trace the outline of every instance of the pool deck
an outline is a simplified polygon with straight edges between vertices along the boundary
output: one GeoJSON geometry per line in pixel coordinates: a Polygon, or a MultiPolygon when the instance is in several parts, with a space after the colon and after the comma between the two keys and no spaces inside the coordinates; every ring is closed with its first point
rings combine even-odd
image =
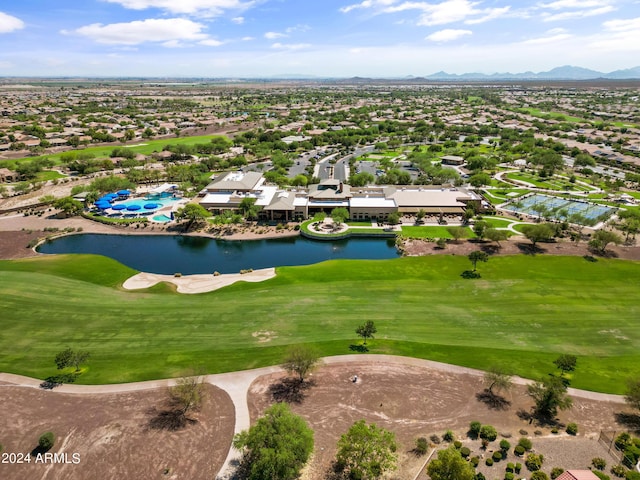
{"type": "Polygon", "coordinates": [[[276,276],[275,268],[266,268],[243,274],[222,274],[216,276],[212,274],[187,275],[177,277],[173,275],[165,275],[142,272],[135,275],[126,280],[123,284],[123,288],[130,290],[143,289],[151,287],[161,282],[171,283],[177,286],[177,293],[189,294],[193,294],[210,292],[232,284],[239,281],[252,282],[259,282],[273,278],[276,276]]]}

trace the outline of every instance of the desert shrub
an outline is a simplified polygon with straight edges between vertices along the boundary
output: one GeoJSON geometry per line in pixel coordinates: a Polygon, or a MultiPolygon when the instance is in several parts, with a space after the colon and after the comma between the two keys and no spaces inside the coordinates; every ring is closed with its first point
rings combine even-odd
{"type": "Polygon", "coordinates": [[[523,447],[524,449],[528,451],[531,450],[532,446],[532,442],[530,439],[526,438],[522,437],[524,438],[520,438],[518,442],[518,445],[523,447]]]}
{"type": "Polygon", "coordinates": [[[427,453],[428,449],[428,442],[426,438],[424,437],[420,437],[416,439],[415,444],[415,452],[419,455],[423,455],[427,453]]]}
{"type": "Polygon", "coordinates": [[[446,239],[442,238],[438,238],[436,241],[436,244],[437,248],[442,249],[446,248],[447,244],[447,243],[446,239]]]}
{"type": "Polygon", "coordinates": [[[530,480],[549,480],[549,478],[546,473],[545,473],[541,471],[534,471],[530,477],[530,480]]]}
{"type": "Polygon", "coordinates": [[[604,470],[606,467],[606,460],[600,457],[594,457],[591,462],[592,466],[598,470],[604,470]]]}
{"type": "Polygon", "coordinates": [[[470,454],[471,453],[469,448],[467,447],[463,447],[460,449],[460,453],[463,458],[467,458],[470,454]]]}
{"type": "Polygon", "coordinates": [[[48,450],[52,448],[55,442],[55,437],[53,433],[51,432],[45,432],[40,436],[38,441],[38,445],[41,449],[48,450]]]}
{"type": "MultiPolygon", "coordinates": [[[[625,480],[640,480],[640,473],[635,471],[627,471],[625,475],[625,480]]],[[[595,474],[602,473],[596,471],[595,474]]]]}
{"type": "Polygon", "coordinates": [[[509,472],[513,472],[515,468],[514,464],[510,462],[507,464],[506,471],[509,472]]]}
{"type": "Polygon", "coordinates": [[[485,460],[485,464],[488,466],[492,466],[494,462],[492,458],[488,458],[485,460]]]}
{"type": "Polygon", "coordinates": [[[494,451],[492,455],[493,460],[496,462],[498,462],[503,459],[503,455],[502,451],[494,451]]]}
{"type": "Polygon", "coordinates": [[[540,430],[535,430],[534,433],[535,436],[539,436],[543,435],[543,432],[540,430]]]}
{"type": "Polygon", "coordinates": [[[543,455],[541,454],[529,453],[525,461],[525,465],[527,466],[528,470],[534,472],[539,470],[542,466],[544,459],[543,455]]]}
{"type": "Polygon", "coordinates": [[[624,477],[626,472],[626,468],[623,466],[618,464],[611,467],[611,473],[617,477],[624,477]]]}
{"type": "Polygon", "coordinates": [[[576,435],[578,431],[578,427],[576,423],[569,423],[566,428],[566,433],[567,433],[571,435],[576,435]]]}
{"type": "Polygon", "coordinates": [[[519,431],[520,435],[526,435],[529,433],[526,430],[522,429],[520,430],[519,431]]]}
{"type": "Polygon", "coordinates": [[[517,445],[514,449],[514,451],[515,455],[520,456],[522,456],[525,452],[525,448],[521,445],[517,445]]]}
{"type": "MultiPolygon", "coordinates": [[[[596,470],[592,472],[594,473],[592,474],[596,475],[599,479],[604,480],[610,480],[610,477],[602,472],[596,470]]],[[[640,479],[640,476],[639,477],[640,479]]]]}
{"type": "Polygon", "coordinates": [[[638,461],[640,458],[640,448],[639,448],[633,444],[629,444],[624,450],[624,456],[629,459],[630,462],[635,465],[638,461]]]}
{"type": "Polygon", "coordinates": [[[462,442],[461,442],[457,440],[455,441],[454,442],[454,446],[456,449],[460,449],[462,446],[462,442]]]}
{"type": "Polygon", "coordinates": [[[474,476],[473,479],[476,480],[486,480],[486,478],[481,472],[477,472],[474,476]]]}
{"type": "Polygon", "coordinates": [[[520,472],[522,468],[522,464],[520,463],[516,463],[515,466],[515,473],[520,473],[520,472]]]}
{"type": "Polygon", "coordinates": [[[564,472],[564,469],[559,467],[554,467],[551,471],[550,476],[551,480],[555,480],[558,477],[564,472]]]}
{"type": "Polygon", "coordinates": [[[514,480],[515,477],[513,473],[511,472],[506,472],[504,478],[504,480],[514,480]]]}
{"type": "Polygon", "coordinates": [[[476,421],[472,421],[470,424],[468,432],[468,436],[473,439],[477,439],[479,436],[480,430],[482,426],[480,422],[476,421]]]}
{"type": "Polygon", "coordinates": [[[176,272],[175,274],[174,272],[174,277],[178,278],[183,276],[182,275],[182,274],[178,272],[176,272]]]}
{"type": "Polygon", "coordinates": [[[439,436],[435,434],[432,434],[430,437],[431,442],[435,444],[440,444],[441,442],[441,440],[439,436]]]}
{"type": "Polygon", "coordinates": [[[497,432],[495,428],[493,426],[489,425],[483,425],[480,430],[479,437],[490,441],[494,441],[497,437],[497,432]]]}
{"type": "Polygon", "coordinates": [[[455,437],[453,432],[451,430],[447,430],[443,435],[442,437],[443,441],[450,442],[454,441],[455,437]]]}
{"type": "Polygon", "coordinates": [[[551,430],[552,435],[553,434],[557,434],[559,433],[559,429],[557,427],[553,427],[551,430]]]}
{"type": "Polygon", "coordinates": [[[503,439],[503,440],[500,441],[500,446],[501,450],[505,451],[505,452],[509,450],[511,446],[509,442],[508,441],[503,439]]]}
{"type": "Polygon", "coordinates": [[[479,457],[475,456],[470,459],[470,463],[474,466],[474,468],[478,466],[479,462],[479,457]]]}

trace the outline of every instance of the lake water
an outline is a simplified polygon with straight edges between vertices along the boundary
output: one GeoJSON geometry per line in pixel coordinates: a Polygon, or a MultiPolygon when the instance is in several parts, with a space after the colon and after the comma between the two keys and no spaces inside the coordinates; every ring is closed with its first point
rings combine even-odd
{"type": "Polygon", "coordinates": [[[355,238],[337,241],[315,241],[300,237],[295,237],[248,241],[237,241],[219,240],[202,237],[158,235],[115,235],[81,234],[66,236],[44,244],[37,250],[42,253],[51,254],[85,253],[105,255],[139,271],[163,274],[203,274],[216,272],[225,273],[237,273],[242,269],[259,269],[271,267],[312,264],[331,259],[382,259],[395,258],[399,256],[393,239],[355,238]]]}

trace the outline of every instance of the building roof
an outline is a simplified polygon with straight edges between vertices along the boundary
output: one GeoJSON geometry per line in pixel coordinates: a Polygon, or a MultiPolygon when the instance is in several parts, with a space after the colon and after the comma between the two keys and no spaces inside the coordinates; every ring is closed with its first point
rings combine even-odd
{"type": "Polygon", "coordinates": [[[394,199],[399,208],[406,207],[465,207],[465,204],[460,201],[461,198],[469,198],[468,192],[462,192],[457,189],[442,189],[438,190],[426,189],[400,189],[388,195],[388,198],[394,199]]]}
{"type": "Polygon", "coordinates": [[[294,204],[295,194],[292,192],[282,191],[278,191],[273,197],[270,204],[264,207],[264,210],[271,211],[269,210],[284,211],[293,211],[295,208],[294,204]]]}
{"type": "Polygon", "coordinates": [[[390,199],[378,196],[373,197],[354,197],[350,199],[350,207],[357,208],[369,208],[373,207],[396,208],[396,202],[392,199],[390,199]]]}
{"type": "Polygon", "coordinates": [[[562,473],[556,480],[600,480],[594,473],[589,470],[569,470],[562,473]]]}
{"type": "Polygon", "coordinates": [[[264,180],[260,172],[230,172],[214,179],[206,188],[209,191],[225,191],[248,190],[252,190],[258,187],[264,180]]]}

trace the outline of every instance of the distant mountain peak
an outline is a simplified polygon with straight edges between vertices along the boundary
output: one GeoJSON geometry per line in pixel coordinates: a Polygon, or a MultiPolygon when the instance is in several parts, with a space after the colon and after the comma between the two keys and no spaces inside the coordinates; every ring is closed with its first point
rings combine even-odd
{"type": "Polygon", "coordinates": [[[594,70],[576,66],[564,65],[552,69],[546,72],[535,73],[530,71],[515,74],[509,73],[497,73],[491,74],[475,73],[453,74],[441,71],[425,77],[430,80],[468,80],[472,79],[479,80],[498,80],[502,79],[507,80],[582,80],[605,79],[640,79],[640,66],[622,70],[618,70],[609,73],[605,73],[594,70]]]}

